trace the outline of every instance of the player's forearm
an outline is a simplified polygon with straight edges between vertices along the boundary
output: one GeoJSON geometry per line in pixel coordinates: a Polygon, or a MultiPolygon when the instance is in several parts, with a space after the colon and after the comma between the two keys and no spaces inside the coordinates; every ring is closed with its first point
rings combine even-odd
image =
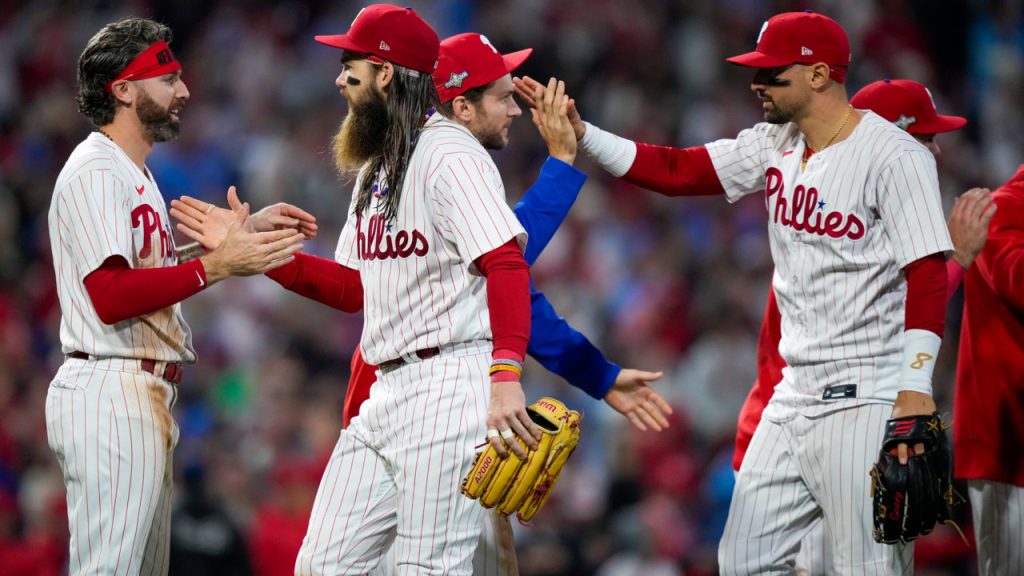
{"type": "Polygon", "coordinates": [[[122,321],[152,313],[180,302],[204,289],[207,284],[202,262],[198,259],[174,266],[157,268],[132,269],[122,257],[107,258],[102,266],[88,275],[84,280],[84,284],[99,318],[104,324],[112,325],[122,321]]]}
{"type": "Polygon", "coordinates": [[[500,350],[508,351],[517,356],[516,361],[521,362],[525,356],[530,332],[529,276],[528,267],[514,239],[504,245],[483,255],[474,262],[486,280],[487,302],[496,359],[500,350]]]}
{"type": "Polygon", "coordinates": [[[931,394],[932,375],[944,330],[947,289],[947,276],[944,256],[939,252],[912,262],[904,268],[907,284],[903,359],[901,363],[900,390],[931,394]]]}
{"type": "Polygon", "coordinates": [[[543,294],[534,290],[531,293],[531,335],[527,353],[548,370],[560,376],[572,385],[596,399],[603,399],[619,374],[621,367],[609,361],[589,340],[560,317],[543,294]]]}
{"type": "Polygon", "coordinates": [[[266,275],[291,291],[341,311],[353,313],[363,309],[363,290],[360,276],[358,271],[343,266],[332,260],[298,252],[292,262],[266,273],[266,275]]]}
{"type": "Polygon", "coordinates": [[[524,228],[529,238],[524,256],[528,265],[532,266],[564,220],[582,188],[588,176],[572,166],[554,158],[548,158],[542,167],[537,179],[514,209],[514,213],[524,228]]]}
{"type": "Polygon", "coordinates": [[[586,153],[609,172],[639,186],[670,196],[694,196],[722,194],[724,191],[706,147],[677,148],[636,143],[601,130],[588,123],[581,145],[586,153]]]}

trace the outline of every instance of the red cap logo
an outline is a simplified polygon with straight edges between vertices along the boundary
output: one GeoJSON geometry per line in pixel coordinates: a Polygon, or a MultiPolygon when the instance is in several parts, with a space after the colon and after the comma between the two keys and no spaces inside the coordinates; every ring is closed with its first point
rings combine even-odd
{"type": "Polygon", "coordinates": [[[473,88],[486,85],[510,73],[521,65],[532,52],[532,48],[501,55],[485,36],[475,33],[465,33],[450,37],[441,42],[437,69],[434,72],[434,82],[441,102],[445,103],[473,88]]]}

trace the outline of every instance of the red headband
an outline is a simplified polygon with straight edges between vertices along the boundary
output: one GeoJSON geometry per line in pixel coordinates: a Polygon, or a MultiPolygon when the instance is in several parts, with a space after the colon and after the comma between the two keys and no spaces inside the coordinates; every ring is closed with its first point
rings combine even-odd
{"type": "Polygon", "coordinates": [[[112,92],[112,85],[121,80],[139,80],[156,77],[175,72],[181,69],[180,63],[176,60],[167,43],[163,40],[159,40],[140,54],[114,79],[107,83],[106,88],[108,92],[112,92]]]}

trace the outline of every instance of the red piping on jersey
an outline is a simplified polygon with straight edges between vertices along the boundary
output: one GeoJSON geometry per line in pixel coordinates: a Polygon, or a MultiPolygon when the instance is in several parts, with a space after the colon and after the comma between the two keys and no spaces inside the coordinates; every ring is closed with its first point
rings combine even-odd
{"type": "Polygon", "coordinates": [[[505,244],[479,257],[474,263],[487,280],[487,298],[493,341],[493,357],[511,358],[521,361],[525,356],[529,338],[530,326],[529,270],[522,253],[514,239],[505,244]]]}
{"type": "Polygon", "coordinates": [[[207,285],[205,269],[201,260],[195,259],[183,264],[168,267],[133,269],[122,256],[111,256],[105,260],[101,266],[86,276],[83,282],[101,323],[109,325],[157,311],[182,301],[202,290],[207,285]]]}
{"type": "Polygon", "coordinates": [[[637,143],[637,154],[629,170],[623,177],[626,181],[669,196],[695,196],[723,194],[724,190],[716,172],[709,153],[704,146],[685,148],[677,148],[637,143]]]}
{"type": "Polygon", "coordinates": [[[905,330],[921,329],[933,332],[941,338],[944,332],[945,316],[948,289],[946,264],[944,254],[935,253],[912,262],[903,268],[907,282],[907,292],[905,318],[905,330]]]}
{"type": "Polygon", "coordinates": [[[336,309],[351,313],[361,310],[363,306],[363,289],[359,272],[341,265],[335,261],[308,254],[296,253],[294,261],[266,273],[266,275],[291,291],[336,309]]]}

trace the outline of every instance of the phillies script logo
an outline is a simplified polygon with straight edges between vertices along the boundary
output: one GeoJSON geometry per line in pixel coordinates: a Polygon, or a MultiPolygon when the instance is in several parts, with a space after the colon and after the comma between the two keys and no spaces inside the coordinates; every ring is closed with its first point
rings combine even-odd
{"type": "Polygon", "coordinates": [[[766,170],[766,200],[774,222],[801,231],[834,238],[848,237],[852,240],[858,240],[864,236],[866,225],[853,213],[845,215],[839,211],[824,212],[824,201],[820,202],[817,188],[805,188],[802,184],[796,187],[790,200],[783,197],[784,185],[781,171],[773,167],[766,170]],[[772,207],[772,196],[775,196],[774,211],[772,207]]]}
{"type": "Polygon", "coordinates": [[[369,217],[365,235],[362,230],[362,215],[357,213],[357,227],[358,231],[357,246],[360,257],[364,260],[406,258],[412,255],[423,257],[429,249],[428,241],[422,233],[415,229],[410,233],[403,229],[391,235],[391,224],[387,224],[385,218],[377,213],[369,217]]]}
{"type": "Polygon", "coordinates": [[[162,220],[159,214],[148,204],[142,204],[131,211],[131,219],[133,228],[142,228],[143,245],[138,254],[140,259],[145,259],[150,256],[152,249],[153,234],[159,232],[160,252],[161,259],[165,257],[171,252],[171,238],[169,232],[162,224],[162,220]]]}

